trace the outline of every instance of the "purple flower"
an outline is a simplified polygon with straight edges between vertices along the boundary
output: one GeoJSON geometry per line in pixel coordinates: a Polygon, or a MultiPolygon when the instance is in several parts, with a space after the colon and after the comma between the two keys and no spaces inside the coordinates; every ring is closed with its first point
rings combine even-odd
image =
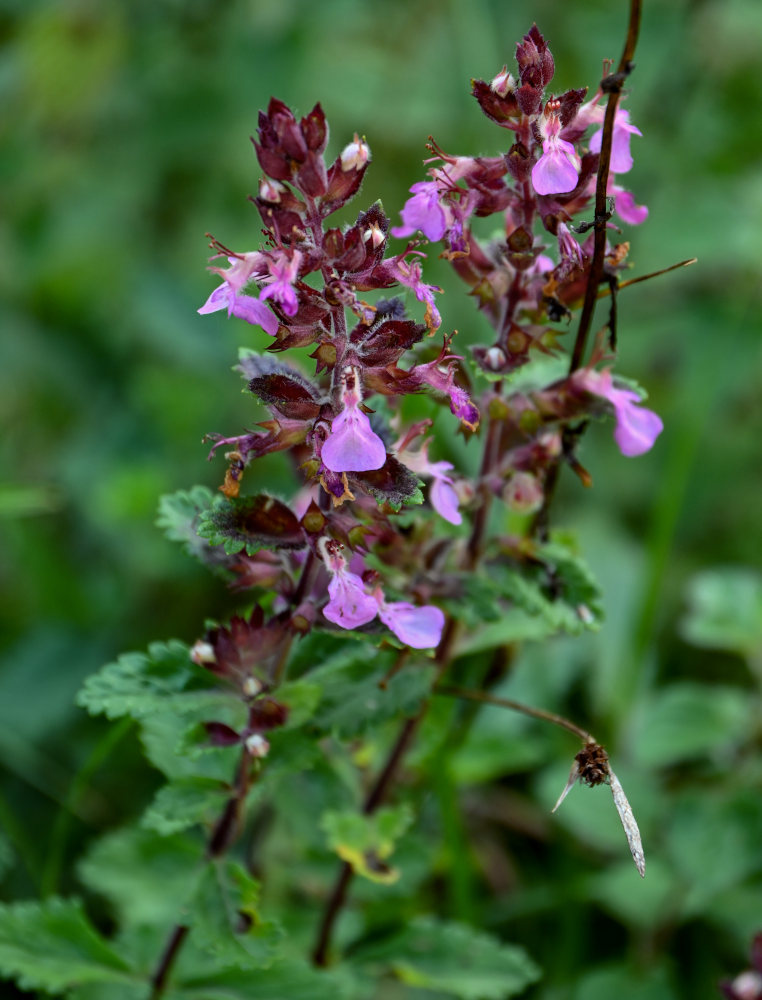
{"type": "Polygon", "coordinates": [[[394,271],[395,277],[403,284],[411,289],[419,301],[426,303],[425,322],[429,330],[433,333],[441,324],[441,317],[434,301],[434,292],[441,292],[441,288],[423,283],[421,279],[422,275],[421,262],[415,259],[408,262],[403,258],[398,258],[394,271]]]}
{"type": "Polygon", "coordinates": [[[648,216],[649,211],[646,205],[637,205],[632,194],[613,183],[611,177],[607,186],[607,193],[615,198],[615,211],[626,224],[637,225],[643,223],[648,216]]]}
{"type": "Polygon", "coordinates": [[[342,410],[332,422],[330,434],[321,449],[321,459],[325,467],[335,473],[369,471],[379,469],[386,463],[386,448],[384,442],[372,429],[368,417],[359,407],[362,397],[359,387],[359,374],[356,369],[348,367],[343,374],[342,410]]]}
{"type": "Polygon", "coordinates": [[[379,618],[397,637],[402,642],[412,648],[419,649],[436,648],[440,642],[445,619],[442,610],[431,605],[416,606],[408,602],[386,602],[380,587],[376,587],[373,596],[376,602],[379,618]]]}
{"type": "Polygon", "coordinates": [[[575,267],[583,267],[583,254],[580,246],[565,223],[559,222],[557,228],[557,235],[561,260],[565,266],[564,270],[570,271],[575,267]]]}
{"type": "MultiPolygon", "coordinates": [[[[633,167],[633,160],[630,150],[630,138],[632,134],[642,136],[641,131],[629,122],[629,111],[622,109],[617,109],[613,129],[610,168],[611,172],[616,174],[628,172],[633,167]]],[[[601,128],[590,137],[589,148],[591,153],[600,153],[602,141],[603,129],[601,128]]]]}
{"type": "Polygon", "coordinates": [[[444,461],[431,464],[430,469],[433,479],[429,492],[429,498],[432,505],[439,515],[449,522],[456,525],[462,523],[462,516],[458,509],[458,496],[452,484],[452,479],[444,473],[453,467],[451,463],[444,461]]]}
{"type": "Polygon", "coordinates": [[[447,341],[440,354],[434,361],[419,365],[411,372],[419,384],[426,384],[438,391],[445,393],[449,396],[451,412],[456,416],[471,430],[476,430],[480,420],[479,411],[470,398],[466,390],[455,383],[455,364],[459,356],[447,355],[447,341]],[[439,366],[447,361],[447,368],[443,371],[439,366]]]}
{"type": "Polygon", "coordinates": [[[436,181],[425,181],[414,184],[409,190],[415,195],[409,199],[401,211],[403,226],[392,228],[391,233],[398,238],[408,237],[419,229],[430,241],[438,241],[442,238],[447,228],[447,219],[445,211],[439,202],[439,189],[436,181]]]}
{"type": "Polygon", "coordinates": [[[227,269],[214,267],[209,269],[224,277],[223,283],[214,290],[204,304],[197,310],[199,314],[209,314],[226,308],[229,316],[233,315],[246,321],[253,325],[259,325],[271,336],[275,335],[279,326],[277,318],[258,298],[240,294],[240,290],[247,282],[264,274],[265,266],[263,254],[253,252],[239,256],[228,256],[231,267],[227,269]]]}
{"type": "Polygon", "coordinates": [[[569,142],[560,138],[561,122],[555,109],[558,102],[549,101],[542,116],[537,123],[542,140],[543,153],[532,168],[532,183],[537,194],[544,195],[572,192],[577,186],[581,164],[580,159],[573,145],[569,142]]]}
{"type": "MultiPolygon", "coordinates": [[[[408,452],[400,442],[396,447],[400,460],[412,471],[422,476],[429,477],[433,480],[429,489],[429,499],[432,506],[439,515],[449,522],[456,525],[462,523],[462,516],[458,509],[459,500],[453,485],[453,480],[446,473],[453,468],[452,463],[446,461],[430,462],[428,455],[428,447],[429,443],[428,439],[419,450],[408,452]]],[[[407,435],[402,441],[409,441],[411,435],[407,435]]]]}
{"type": "Polygon", "coordinates": [[[322,538],[320,548],[321,554],[331,575],[331,579],[328,586],[329,601],[323,609],[323,614],[328,620],[342,628],[349,629],[360,627],[373,619],[378,611],[378,606],[374,598],[366,594],[362,578],[347,569],[346,561],[340,553],[340,544],[330,539],[322,538]]]}
{"type": "Polygon", "coordinates": [[[284,253],[280,253],[272,260],[268,262],[269,277],[264,280],[268,283],[260,294],[261,301],[271,297],[280,304],[285,314],[289,316],[295,315],[298,309],[298,302],[295,290],[292,286],[297,277],[302,255],[299,251],[294,251],[290,258],[284,253]]]}
{"type": "Polygon", "coordinates": [[[590,369],[578,373],[574,376],[580,388],[606,399],[613,406],[616,423],[614,438],[622,454],[629,457],[640,455],[650,450],[663,428],[663,422],[656,413],[640,405],[642,401],[637,393],[631,390],[614,388],[610,370],[605,370],[600,372],[590,369]]]}

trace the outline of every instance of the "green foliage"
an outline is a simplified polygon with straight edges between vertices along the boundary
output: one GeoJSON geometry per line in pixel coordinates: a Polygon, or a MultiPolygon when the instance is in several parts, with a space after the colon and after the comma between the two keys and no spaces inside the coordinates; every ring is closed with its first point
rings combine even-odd
{"type": "Polygon", "coordinates": [[[198,945],[209,953],[223,966],[257,970],[269,967],[274,960],[281,932],[275,923],[262,920],[258,912],[259,886],[238,863],[226,861],[211,861],[205,868],[199,880],[190,903],[188,917],[191,922],[198,945]]]}
{"type": "Polygon", "coordinates": [[[168,539],[181,543],[185,552],[216,571],[224,573],[225,561],[198,532],[199,521],[212,505],[215,498],[211,490],[203,486],[196,486],[189,490],[183,490],[161,497],[156,524],[164,531],[168,539]]]}
{"type": "Polygon", "coordinates": [[[42,903],[24,902],[0,906],[0,975],[15,977],[23,989],[38,989],[49,994],[61,994],[74,985],[92,982],[117,984],[129,977],[129,967],[96,931],[88,919],[80,902],[52,898],[42,903]]]}
{"type": "Polygon", "coordinates": [[[754,707],[746,693],[739,689],[717,685],[709,686],[686,682],[671,685],[656,692],[648,704],[637,729],[635,746],[637,759],[645,766],[667,766],[712,753],[716,755],[726,753],[743,740],[754,713],[754,707]]]}
{"type": "MultiPolygon", "coordinates": [[[[102,957],[93,963],[116,978],[76,983],[72,1000],[146,1000],[148,977],[202,867],[202,837],[129,828],[155,793],[157,778],[140,751],[171,780],[148,807],[158,825],[200,818],[202,791],[231,781],[236,761],[189,735],[201,718],[233,719],[184,652],[127,656],[89,682],[81,701],[93,714],[140,718],[140,740],[128,738],[83,787],[72,783],[108,724],[73,710],[73,693],[83,676],[124,648],[141,648],[158,635],[194,639],[206,614],[224,620],[238,599],[156,537],[152,513],[162,492],[161,525],[197,559],[225,574],[226,548],[195,536],[192,524],[214,503],[223,459],[206,465],[203,435],[251,427],[258,405],[226,369],[241,332],[260,354],[271,338],[224,315],[194,315],[218,278],[202,274],[207,228],[235,248],[248,248],[260,221],[238,196],[257,187],[248,135],[272,92],[305,110],[319,97],[331,120],[334,155],[357,129],[366,132],[375,157],[362,197],[382,197],[394,221],[411,183],[421,179],[422,144],[430,132],[446,150],[502,155],[508,134],[474,113],[467,80],[509,63],[515,31],[538,17],[535,3],[374,4],[175,0],[157,4],[11,2],[4,5],[6,55],[0,86],[5,117],[2,291],[5,323],[0,380],[7,431],[3,443],[2,755],[6,766],[0,816],[15,857],[2,860],[5,899],[33,898],[62,814],[71,830],[61,849],[67,891],[87,891],[87,911],[117,925],[113,950],[141,970],[136,982],[102,957]],[[200,476],[208,486],[169,494],[200,476]]],[[[422,908],[489,923],[521,941],[546,971],[542,1000],[714,1000],[717,980],[744,967],[762,896],[758,857],[760,586],[754,570],[695,570],[749,563],[762,548],[757,289],[754,271],[762,196],[757,176],[762,144],[747,115],[762,99],[762,13],[751,0],[646,5],[628,106],[646,138],[632,140],[636,163],[625,184],[651,210],[647,226],[627,229],[635,276],[697,253],[700,265],[624,291],[620,300],[620,357],[647,382],[666,431],[651,456],[623,461],[610,441],[610,424],[593,425],[578,451],[596,486],[587,492],[563,471],[557,500],[604,585],[605,628],[579,636],[574,653],[562,637],[514,657],[507,694],[571,715],[606,741],[644,832],[649,874],[641,885],[630,863],[608,789],[575,788],[558,815],[547,815],[569,772],[571,737],[480,710],[469,734],[468,711],[457,714],[454,733],[436,732],[399,780],[399,797],[415,802],[421,875],[385,888],[365,883],[339,928],[351,964],[360,945],[422,908]],[[473,844],[450,871],[442,867],[441,826],[450,822],[473,844]],[[432,803],[440,766],[459,787],[441,818],[432,803]],[[691,578],[688,613],[679,599],[691,578]]],[[[392,657],[368,634],[352,652],[355,665],[312,679],[346,636],[297,642],[282,700],[293,702],[287,729],[272,734],[244,843],[258,865],[287,825],[298,875],[283,860],[264,876],[263,916],[278,915],[294,929],[293,951],[264,970],[225,969],[208,953],[192,958],[194,930],[164,1000],[360,1000],[372,986],[305,964],[333,868],[317,821],[326,808],[345,809],[382,756],[395,711],[414,712],[431,681],[431,667],[411,662],[385,692],[377,686],[392,657]]],[[[572,578],[564,567],[560,600],[539,572],[528,591],[513,581],[469,580],[449,608],[459,616],[458,682],[482,683],[497,649],[580,628],[572,578]]],[[[571,0],[544,6],[560,90],[588,79],[621,45],[621,7],[571,0]]],[[[27,913],[2,972],[43,976],[56,957],[54,906],[86,916],[69,902],[5,907],[3,929],[27,913]]],[[[431,254],[426,278],[446,287],[445,329],[459,328],[458,354],[484,335],[483,318],[431,254]]],[[[444,412],[432,457],[452,460],[459,474],[476,471],[478,439],[462,439],[444,412]]],[[[290,496],[293,470],[279,454],[263,460],[266,488],[290,496]]],[[[381,981],[376,991],[407,1000],[447,990],[381,981]]],[[[92,969],[93,956],[75,929],[71,959],[92,969]]],[[[510,536],[514,522],[499,512],[495,530],[510,536]]],[[[412,399],[416,420],[432,414],[422,399],[412,399]]],[[[400,869],[411,831],[392,856],[400,869]]]]}
{"type": "Polygon", "coordinates": [[[108,901],[121,924],[132,927],[143,926],[154,928],[155,933],[165,933],[172,926],[193,890],[203,852],[201,840],[184,835],[161,836],[152,830],[125,828],[105,836],[94,844],[78,866],[78,874],[86,887],[108,901]]]}
{"type": "Polygon", "coordinates": [[[369,946],[361,951],[359,956],[362,961],[377,963],[392,972],[400,981],[414,987],[468,1000],[504,1000],[521,992],[540,975],[538,968],[521,948],[502,944],[498,939],[461,924],[440,922],[430,917],[418,917],[397,935],[379,945],[369,946]]]}
{"type": "Polygon", "coordinates": [[[694,577],[689,588],[688,597],[690,608],[682,624],[683,636],[691,643],[713,649],[725,649],[749,658],[759,658],[762,653],[762,575],[750,569],[738,568],[725,568],[705,572],[694,577]]]}
{"type": "Polygon", "coordinates": [[[76,702],[93,714],[104,714],[111,720],[126,715],[141,718],[170,709],[182,714],[200,708],[213,708],[226,700],[225,696],[210,686],[208,674],[191,661],[189,647],[177,641],[167,643],[152,643],[147,654],[133,652],[122,655],[117,661],[104,667],[96,674],[88,678],[76,702]]]}
{"type": "Polygon", "coordinates": [[[245,550],[251,556],[261,549],[296,549],[304,547],[305,543],[296,517],[289,507],[281,501],[266,494],[233,499],[218,497],[209,508],[200,515],[197,527],[198,535],[213,546],[222,545],[226,554],[231,555],[245,550]]]}
{"type": "Polygon", "coordinates": [[[159,789],[153,801],[142,818],[142,825],[163,835],[176,833],[198,823],[212,822],[220,813],[221,809],[230,793],[230,788],[224,783],[210,778],[192,777],[168,783],[159,789]]]}
{"type": "Polygon", "coordinates": [[[329,845],[343,861],[349,862],[355,872],[372,881],[390,885],[399,878],[399,871],[385,863],[394,850],[395,842],[405,833],[414,818],[410,806],[404,806],[383,808],[370,815],[356,813],[329,811],[322,816],[321,825],[327,836],[329,845]]]}
{"type": "Polygon", "coordinates": [[[420,661],[404,667],[392,676],[388,675],[397,657],[393,649],[376,649],[364,643],[355,641],[347,643],[344,650],[333,655],[310,673],[310,681],[322,688],[322,696],[313,716],[315,724],[323,730],[335,733],[345,738],[359,734],[390,719],[413,715],[430,692],[434,668],[420,661]]]}

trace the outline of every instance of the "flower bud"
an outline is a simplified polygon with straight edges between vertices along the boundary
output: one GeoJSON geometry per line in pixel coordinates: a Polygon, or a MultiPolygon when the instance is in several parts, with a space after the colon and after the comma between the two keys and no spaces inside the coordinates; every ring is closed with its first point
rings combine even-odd
{"type": "Polygon", "coordinates": [[[242,690],[244,695],[251,698],[255,697],[261,693],[263,689],[263,685],[259,679],[253,676],[247,676],[242,683],[242,690]]]}
{"type": "Polygon", "coordinates": [[[373,223],[370,227],[363,232],[363,242],[370,242],[372,249],[378,249],[383,243],[386,237],[383,231],[377,223],[373,223]]]}
{"type": "Polygon", "coordinates": [[[342,171],[347,172],[352,169],[359,170],[363,168],[370,160],[370,150],[368,145],[364,138],[360,138],[357,133],[354,133],[353,141],[345,147],[340,156],[341,166],[342,171]]]}
{"type": "Polygon", "coordinates": [[[507,65],[504,65],[502,69],[493,79],[490,84],[490,89],[500,97],[506,97],[509,93],[514,91],[516,87],[516,82],[513,76],[507,69],[507,65]]]}
{"type": "Polygon", "coordinates": [[[267,177],[262,177],[259,182],[259,197],[264,201],[275,205],[281,201],[281,194],[287,190],[282,184],[267,177]]]}
{"type": "Polygon", "coordinates": [[[191,649],[190,654],[192,661],[199,666],[204,666],[208,664],[212,664],[216,662],[216,658],[214,650],[211,644],[202,640],[198,640],[191,649]]]}
{"type": "Polygon", "coordinates": [[[543,490],[536,477],[526,472],[516,472],[508,480],[503,490],[503,498],[508,507],[515,512],[525,514],[533,513],[542,507],[543,499],[543,490]]]}
{"type": "Polygon", "coordinates": [[[256,733],[247,737],[245,741],[245,746],[250,755],[257,758],[264,758],[268,754],[270,747],[270,743],[262,736],[256,733]]]}
{"type": "Polygon", "coordinates": [[[494,371],[501,371],[505,364],[507,359],[505,353],[499,346],[494,345],[486,351],[485,358],[488,367],[494,371]]]}

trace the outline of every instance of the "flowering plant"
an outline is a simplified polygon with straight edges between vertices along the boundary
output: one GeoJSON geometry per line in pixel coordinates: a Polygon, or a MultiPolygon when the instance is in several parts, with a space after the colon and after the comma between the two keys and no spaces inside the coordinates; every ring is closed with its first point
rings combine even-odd
{"type": "MultiPolygon", "coordinates": [[[[197,312],[246,321],[263,350],[242,349],[237,368],[264,419],[233,434],[209,433],[211,459],[222,453],[228,463],[217,496],[201,486],[163,499],[160,523],[247,602],[246,611],[224,624],[210,623],[192,646],[170,642],[124,657],[87,681],[80,699],[89,712],[138,719],[149,757],[168,779],[143,819],[149,834],[135,847],[163,860],[153,871],[159,881],[166,853],[154,841],[198,827],[173,900],[159,900],[150,915],[126,913],[121,949],[99,937],[73,902],[63,905],[97,960],[52,986],[76,984],[80,997],[135,995],[149,983],[150,997],[239,997],[252,981],[280,996],[358,996],[376,972],[450,995],[502,997],[522,989],[539,975],[528,954],[460,924],[413,914],[403,936],[374,919],[337,942],[335,931],[355,877],[385,888],[408,876],[404,842],[415,812],[409,801],[387,804],[411,748],[438,704],[455,699],[494,703],[564,727],[582,741],[558,805],[577,781],[610,786],[639,875],[646,865],[636,821],[604,748],[583,728],[542,708],[495,696],[519,641],[580,634],[601,624],[600,594],[585,561],[563,533],[550,531],[550,513],[560,469],[567,464],[586,486],[591,480],[576,451],[590,420],[614,417],[614,439],[625,457],[647,453],[663,430],[659,416],[642,405],[643,394],[615,374],[617,293],[629,250],[612,218],[638,225],[648,214],[617,181],[632,165],[630,138],[641,134],[618,103],[636,40],[632,28],[618,74],[607,74],[591,99],[583,88],[553,95],[554,60],[545,38],[534,25],[517,46],[515,75],[505,67],[490,81],[474,80],[473,95],[503,141],[494,157],[449,154],[431,140],[427,179],[415,181],[396,227],[376,201],[342,227],[334,217],[358,196],[372,161],[369,142],[358,134],[327,162],[328,126],[320,104],[300,119],[275,97],[261,115],[254,145],[262,176],[254,202],[265,229],[262,247],[235,251],[213,237],[211,271],[220,281],[197,312]],[[431,244],[436,242],[493,332],[465,358],[441,311],[440,288],[424,279],[431,244]],[[296,921],[282,929],[267,908],[268,879],[277,883],[292,867],[299,875],[291,890],[314,916],[315,939],[309,948],[296,921]],[[275,452],[289,459],[293,488],[287,498],[274,495],[257,463],[275,452]],[[586,358],[593,308],[602,288],[611,296],[609,317],[586,358]],[[447,971],[475,957],[483,984],[477,992],[447,971]],[[290,857],[290,824],[306,825],[310,857],[290,857]],[[261,857],[244,866],[232,853],[245,828],[261,857]],[[562,347],[571,314],[582,308],[576,340],[568,353],[562,347]],[[470,477],[457,459],[479,449],[478,474],[470,477]],[[164,946],[156,949],[157,910],[169,926],[164,946]],[[348,951],[350,972],[323,971],[348,951]],[[498,226],[490,240],[478,235],[479,218],[498,226]],[[456,430],[465,440],[457,455],[448,445],[456,430]],[[340,864],[332,882],[325,874],[335,854],[340,864]]],[[[451,721],[428,736],[436,748],[459,737],[451,721]]],[[[51,984],[24,968],[25,982],[51,984]]]]}

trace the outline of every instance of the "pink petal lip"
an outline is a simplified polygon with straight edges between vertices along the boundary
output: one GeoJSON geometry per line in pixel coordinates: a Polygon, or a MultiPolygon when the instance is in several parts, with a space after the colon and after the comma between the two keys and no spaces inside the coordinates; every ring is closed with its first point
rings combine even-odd
{"type": "Polygon", "coordinates": [[[440,608],[430,605],[418,607],[407,602],[384,602],[379,605],[378,611],[381,621],[404,643],[412,648],[420,649],[433,648],[439,645],[444,624],[444,615],[440,608]]]}
{"type": "Polygon", "coordinates": [[[361,472],[379,469],[385,464],[387,456],[384,443],[372,429],[367,415],[357,408],[346,408],[333,420],[330,434],[322,448],[321,457],[323,464],[331,471],[339,473],[344,472],[361,472]]]}
{"type": "Polygon", "coordinates": [[[373,598],[365,593],[363,581],[360,577],[345,568],[333,575],[328,587],[330,600],[323,610],[323,615],[334,624],[346,629],[351,629],[366,624],[374,618],[378,611],[378,605],[373,598]]]}
{"type": "Polygon", "coordinates": [[[579,178],[578,170],[562,150],[555,149],[543,154],[532,169],[532,183],[537,193],[543,195],[572,192],[577,185],[579,178]]]}

